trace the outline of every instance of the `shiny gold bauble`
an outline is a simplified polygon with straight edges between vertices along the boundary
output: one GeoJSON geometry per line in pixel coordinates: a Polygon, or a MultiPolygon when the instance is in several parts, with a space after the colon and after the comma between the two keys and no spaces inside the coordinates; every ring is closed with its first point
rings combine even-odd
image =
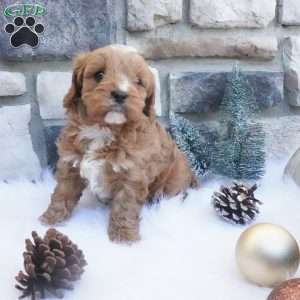
{"type": "Polygon", "coordinates": [[[284,282],[274,289],[268,297],[267,300],[299,300],[300,298],[300,279],[298,278],[296,279],[292,279],[284,282]]]}
{"type": "Polygon", "coordinates": [[[298,244],[292,235],[286,230],[280,226],[266,223],[263,223],[252,226],[242,233],[237,243],[236,250],[236,261],[241,272],[248,280],[261,286],[265,286],[272,287],[292,277],[298,269],[300,256],[298,244]]]}

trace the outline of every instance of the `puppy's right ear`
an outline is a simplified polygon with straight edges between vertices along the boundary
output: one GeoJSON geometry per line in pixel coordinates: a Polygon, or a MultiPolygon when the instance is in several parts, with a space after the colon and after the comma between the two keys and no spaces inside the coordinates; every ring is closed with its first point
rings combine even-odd
{"type": "Polygon", "coordinates": [[[76,110],[77,105],[81,97],[81,93],[83,78],[83,74],[85,66],[85,64],[88,54],[80,54],[75,58],[71,86],[69,90],[65,96],[63,101],[63,105],[67,110],[68,111],[72,111],[76,110]]]}

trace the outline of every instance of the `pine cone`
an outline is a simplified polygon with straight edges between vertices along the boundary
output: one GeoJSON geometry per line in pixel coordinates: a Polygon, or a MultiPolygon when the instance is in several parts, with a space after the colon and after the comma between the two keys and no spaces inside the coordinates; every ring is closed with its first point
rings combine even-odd
{"type": "Polygon", "coordinates": [[[15,287],[23,292],[19,299],[22,299],[28,296],[33,300],[46,298],[46,291],[52,294],[58,298],[63,298],[63,294],[59,289],[73,289],[72,281],[75,281],[79,279],[84,271],[84,268],[87,264],[82,251],[78,249],[77,245],[73,244],[67,237],[54,229],[49,229],[42,240],[34,230],[32,233],[34,244],[30,239],[26,239],[26,252],[23,252],[25,273],[21,270],[16,277],[17,285],[15,287]]]}
{"type": "Polygon", "coordinates": [[[250,223],[256,216],[259,213],[258,204],[261,206],[262,202],[256,199],[253,192],[257,189],[257,184],[249,188],[241,184],[234,183],[234,186],[229,188],[225,187],[221,187],[221,192],[215,192],[213,196],[213,204],[215,209],[220,216],[231,223],[244,225],[250,223]]]}
{"type": "Polygon", "coordinates": [[[300,299],[300,279],[298,278],[297,278],[285,281],[278,286],[274,288],[274,289],[268,297],[267,300],[295,300],[300,299]]]}

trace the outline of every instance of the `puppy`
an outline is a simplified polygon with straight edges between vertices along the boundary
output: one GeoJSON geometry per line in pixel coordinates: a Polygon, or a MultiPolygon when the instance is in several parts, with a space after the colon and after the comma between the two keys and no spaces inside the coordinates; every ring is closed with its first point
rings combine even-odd
{"type": "Polygon", "coordinates": [[[63,106],[66,110],[68,119],[66,127],[62,131],[57,143],[59,156],[56,175],[57,185],[52,196],[50,205],[44,214],[40,217],[42,222],[52,224],[59,222],[69,217],[80,198],[83,191],[86,187],[103,202],[110,205],[110,216],[108,228],[108,233],[111,241],[128,242],[136,241],[140,238],[139,227],[141,209],[146,202],[161,195],[173,196],[196,184],[196,181],[185,157],[179,150],[166,132],[155,119],[154,102],[155,87],[153,75],[143,58],[131,47],[119,45],[111,45],[76,57],[72,80],[72,84],[64,100],[63,106]]]}

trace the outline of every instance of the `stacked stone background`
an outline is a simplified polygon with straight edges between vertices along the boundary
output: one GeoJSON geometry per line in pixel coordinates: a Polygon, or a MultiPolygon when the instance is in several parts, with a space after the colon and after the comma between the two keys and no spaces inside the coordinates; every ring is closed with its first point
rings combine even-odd
{"type": "Polygon", "coordinates": [[[13,20],[4,17],[2,13],[5,7],[15,3],[9,0],[2,0],[0,5],[0,146],[3,154],[0,163],[0,179],[7,179],[25,175],[31,178],[38,178],[42,170],[50,165],[54,166],[56,159],[54,142],[64,121],[64,112],[62,108],[62,99],[70,84],[72,64],[71,60],[74,54],[113,43],[125,44],[136,47],[147,59],[155,74],[157,85],[156,109],[160,117],[166,119],[172,111],[184,114],[196,121],[214,127],[218,120],[217,113],[226,82],[226,77],[237,59],[254,89],[262,111],[259,117],[263,123],[267,132],[267,151],[269,158],[287,159],[300,144],[300,6],[297,0],[111,0],[94,0],[84,1],[76,0],[38,1],[47,8],[47,15],[37,19],[45,26],[45,31],[40,37],[40,46],[34,49],[24,46],[14,49],[9,45],[9,36],[4,30],[4,25],[13,20]]]}

